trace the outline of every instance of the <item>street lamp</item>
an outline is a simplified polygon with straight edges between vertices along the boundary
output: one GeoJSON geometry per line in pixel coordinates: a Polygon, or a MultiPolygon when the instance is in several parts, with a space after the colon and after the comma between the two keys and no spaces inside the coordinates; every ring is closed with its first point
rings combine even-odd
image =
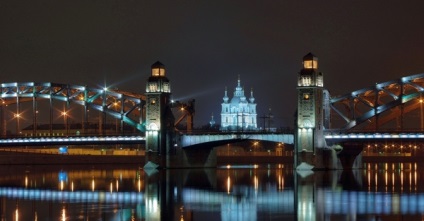
{"type": "MultiPolygon", "coordinates": [[[[115,118],[115,133],[118,134],[118,120],[119,119],[115,118]]],[[[117,108],[119,103],[116,101],[115,101],[113,105],[114,107],[115,112],[117,112],[117,108]]]]}
{"type": "Polygon", "coordinates": [[[20,131],[20,120],[19,120],[21,116],[22,115],[18,112],[19,113],[14,114],[14,116],[16,119],[16,124],[17,122],[16,129],[16,135],[19,135],[20,131]]]}
{"type": "Polygon", "coordinates": [[[64,111],[63,110],[62,115],[64,119],[64,123],[66,131],[66,135],[70,134],[69,133],[68,122],[68,115],[66,111],[64,111]]]}

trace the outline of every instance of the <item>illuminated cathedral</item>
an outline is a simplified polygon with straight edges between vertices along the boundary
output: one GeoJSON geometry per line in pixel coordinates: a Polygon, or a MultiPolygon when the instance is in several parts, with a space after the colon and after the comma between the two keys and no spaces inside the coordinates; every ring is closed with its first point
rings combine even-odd
{"type": "Polygon", "coordinates": [[[250,97],[247,99],[244,93],[244,89],[240,83],[240,76],[238,79],[237,85],[234,91],[233,97],[230,99],[227,93],[227,88],[225,88],[225,94],[223,98],[222,108],[221,113],[221,131],[253,131],[257,130],[257,116],[255,99],[253,96],[253,89],[251,90],[250,97]]]}

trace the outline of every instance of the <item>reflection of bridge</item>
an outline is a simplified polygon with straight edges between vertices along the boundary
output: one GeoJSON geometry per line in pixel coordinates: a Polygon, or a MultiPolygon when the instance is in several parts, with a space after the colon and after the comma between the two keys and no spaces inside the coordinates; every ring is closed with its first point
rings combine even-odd
{"type": "Polygon", "coordinates": [[[85,191],[67,191],[55,190],[33,189],[27,189],[7,187],[0,187],[0,197],[6,197],[14,199],[35,200],[61,202],[74,203],[78,202],[101,203],[109,203],[132,204],[138,204],[143,203],[145,199],[143,193],[137,192],[117,192],[85,191]]]}
{"type": "MultiPolygon", "coordinates": [[[[424,194],[412,194],[402,193],[402,194],[382,192],[346,191],[338,191],[318,188],[316,195],[315,202],[307,200],[304,203],[301,198],[298,201],[299,211],[308,212],[319,214],[362,215],[367,214],[371,215],[386,214],[420,214],[424,213],[424,194]],[[315,204],[317,208],[312,205],[308,209],[308,204],[315,204]]],[[[244,192],[255,193],[258,195],[244,196],[235,198],[235,196],[224,193],[217,193],[204,190],[184,189],[183,194],[183,198],[184,204],[187,208],[206,211],[221,211],[226,208],[233,213],[238,213],[239,218],[245,212],[256,215],[256,211],[252,211],[253,208],[260,207],[260,211],[276,212],[277,211],[284,213],[294,213],[294,207],[295,203],[293,190],[285,190],[281,192],[269,192],[262,194],[253,189],[244,192]],[[247,207],[247,205],[255,205],[255,207],[247,207]],[[233,203],[233,206],[228,205],[233,203]]]]}
{"type": "MultiPolygon", "coordinates": [[[[332,215],[337,214],[349,216],[350,215],[375,215],[392,214],[415,215],[424,213],[424,194],[391,193],[355,191],[337,191],[318,188],[316,194],[316,200],[314,203],[308,199],[304,203],[300,197],[298,200],[298,211],[310,212],[312,216],[319,214],[324,214],[332,215]],[[308,205],[312,203],[316,205],[308,205]]],[[[250,193],[237,196],[232,194],[215,192],[189,188],[184,188],[181,194],[182,203],[187,210],[196,211],[220,212],[223,217],[246,217],[254,221],[258,211],[274,214],[295,214],[294,190],[275,191],[269,190],[264,192],[251,188],[245,189],[241,189],[239,193],[250,193]]],[[[67,191],[1,187],[0,190],[0,197],[5,197],[13,199],[59,202],[75,203],[82,202],[106,204],[118,203],[122,205],[131,204],[137,204],[141,205],[149,201],[148,196],[141,192],[133,192],[67,191]]],[[[303,216],[306,214],[298,214],[303,216]]]]}

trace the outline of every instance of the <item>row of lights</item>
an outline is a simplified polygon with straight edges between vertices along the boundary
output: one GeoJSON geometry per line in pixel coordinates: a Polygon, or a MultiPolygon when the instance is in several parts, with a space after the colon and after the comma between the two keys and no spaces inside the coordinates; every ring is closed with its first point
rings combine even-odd
{"type": "Polygon", "coordinates": [[[45,137],[37,138],[24,138],[4,139],[0,139],[0,143],[20,143],[41,142],[59,142],[57,141],[66,142],[75,142],[96,141],[141,141],[145,140],[145,137],[139,136],[113,136],[109,137],[70,137],[62,138],[60,137],[56,138],[52,137],[44,138],[45,137]]]}
{"type": "Polygon", "coordinates": [[[330,135],[325,135],[325,139],[347,139],[345,138],[354,139],[377,139],[386,138],[390,139],[407,138],[424,138],[424,133],[408,134],[401,133],[403,134],[340,134],[334,135],[328,134],[330,135]]]}

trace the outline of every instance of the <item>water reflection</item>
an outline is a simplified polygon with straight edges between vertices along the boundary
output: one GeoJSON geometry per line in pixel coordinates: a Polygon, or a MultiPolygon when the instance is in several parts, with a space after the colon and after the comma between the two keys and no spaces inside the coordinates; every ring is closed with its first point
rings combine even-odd
{"type": "Polygon", "coordinates": [[[124,168],[105,165],[90,167],[67,167],[53,168],[49,166],[13,167],[4,168],[0,172],[0,217],[1,221],[12,220],[125,220],[167,220],[191,221],[198,220],[207,221],[211,220],[232,221],[293,220],[422,220],[424,212],[424,198],[422,165],[415,163],[382,163],[364,165],[365,170],[345,171],[321,171],[317,172],[303,171],[294,172],[291,165],[276,165],[237,167],[231,166],[215,169],[169,170],[145,171],[137,167],[124,168]]]}

